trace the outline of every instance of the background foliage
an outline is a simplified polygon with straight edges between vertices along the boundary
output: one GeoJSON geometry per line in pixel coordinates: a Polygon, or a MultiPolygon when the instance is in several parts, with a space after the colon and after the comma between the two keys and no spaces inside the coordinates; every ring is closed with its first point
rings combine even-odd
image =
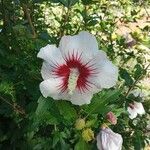
{"type": "MultiPolygon", "coordinates": [[[[118,122],[116,126],[111,126],[112,129],[122,135],[124,140],[123,149],[128,150],[132,149],[139,150],[143,149],[148,144],[149,138],[150,127],[148,127],[150,116],[150,81],[148,69],[150,54],[150,17],[149,12],[150,0],[81,0],[82,1],[75,0],[0,0],[0,81],[0,150],[50,150],[48,149],[62,150],[72,149],[79,150],[96,149],[96,140],[88,143],[82,138],[81,131],[77,131],[75,127],[75,121],[80,117],[86,119],[86,127],[90,127],[94,131],[95,135],[99,132],[99,127],[105,120],[106,113],[110,111],[114,112],[118,118],[118,122]],[[105,51],[109,57],[119,68],[119,81],[115,88],[108,90],[104,90],[94,96],[91,104],[80,107],[71,105],[71,103],[64,101],[54,101],[50,98],[45,100],[41,95],[38,87],[42,79],[40,73],[42,61],[37,58],[37,54],[40,48],[49,43],[58,45],[60,38],[65,34],[75,35],[82,30],[87,30],[96,36],[99,43],[99,48],[105,51]],[[144,100],[144,106],[147,113],[143,116],[130,121],[126,111],[126,107],[129,102],[134,99],[133,95],[129,95],[130,91],[136,87],[146,93],[144,100]]],[[[141,101],[140,98],[135,101],[141,101]]]]}

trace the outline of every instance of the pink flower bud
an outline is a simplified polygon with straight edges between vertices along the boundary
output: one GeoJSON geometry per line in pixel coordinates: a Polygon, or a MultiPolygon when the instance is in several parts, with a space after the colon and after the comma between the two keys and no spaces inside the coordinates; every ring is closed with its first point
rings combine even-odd
{"type": "Polygon", "coordinates": [[[117,124],[117,119],[113,112],[108,112],[106,116],[107,120],[112,124],[114,125],[117,124]]]}

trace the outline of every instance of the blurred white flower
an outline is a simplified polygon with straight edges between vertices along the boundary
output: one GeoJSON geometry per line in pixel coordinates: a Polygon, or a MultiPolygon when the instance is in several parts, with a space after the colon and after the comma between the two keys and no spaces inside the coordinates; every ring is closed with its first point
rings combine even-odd
{"type": "Polygon", "coordinates": [[[73,104],[80,105],[85,104],[89,104],[92,98],[93,94],[99,91],[104,88],[109,88],[115,85],[118,77],[118,68],[111,63],[108,59],[105,52],[98,49],[98,44],[95,37],[88,32],[82,31],[78,35],[70,36],[62,36],[58,49],[55,45],[48,45],[40,49],[39,53],[38,53],[37,57],[44,59],[43,65],[41,71],[42,76],[44,80],[40,85],[40,90],[44,97],[50,96],[57,100],[62,99],[71,101],[73,104]]]}
{"type": "Polygon", "coordinates": [[[145,95],[141,90],[137,89],[133,90],[129,93],[132,94],[136,97],[141,97],[142,99],[145,95]]]}
{"type": "Polygon", "coordinates": [[[110,128],[102,128],[102,129],[99,134],[98,133],[96,140],[97,138],[97,146],[98,150],[121,150],[122,148],[123,139],[121,135],[112,131],[110,128]]]}
{"type": "Polygon", "coordinates": [[[129,114],[129,118],[132,119],[136,118],[138,114],[141,115],[145,114],[145,111],[143,106],[142,103],[138,102],[133,101],[135,102],[131,103],[130,103],[128,108],[127,109],[127,110],[129,114]]]}
{"type": "MultiPolygon", "coordinates": [[[[136,118],[138,114],[141,115],[145,114],[145,111],[143,106],[142,103],[134,101],[132,104],[131,102],[127,108],[127,110],[129,114],[129,118],[132,119],[136,118]]],[[[132,94],[136,97],[141,97],[142,99],[145,95],[141,90],[137,89],[133,90],[129,93],[132,94]]]]}

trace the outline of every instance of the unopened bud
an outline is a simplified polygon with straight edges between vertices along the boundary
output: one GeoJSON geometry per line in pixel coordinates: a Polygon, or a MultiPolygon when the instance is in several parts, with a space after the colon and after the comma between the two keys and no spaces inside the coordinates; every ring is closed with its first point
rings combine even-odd
{"type": "Polygon", "coordinates": [[[85,126],[85,120],[83,119],[77,119],[75,124],[75,128],[78,130],[82,130],[85,126]]]}
{"type": "Polygon", "coordinates": [[[101,130],[102,129],[108,128],[107,124],[103,123],[101,126],[101,130]]]}
{"type": "Polygon", "coordinates": [[[114,125],[117,124],[117,119],[113,112],[108,112],[106,116],[106,118],[110,123],[114,125]]]}
{"type": "Polygon", "coordinates": [[[83,139],[87,142],[88,142],[94,139],[94,133],[90,128],[86,128],[88,129],[83,130],[82,135],[83,139]]]}
{"type": "Polygon", "coordinates": [[[116,40],[117,38],[117,37],[116,33],[112,33],[111,38],[113,39],[111,40],[116,40]]]}

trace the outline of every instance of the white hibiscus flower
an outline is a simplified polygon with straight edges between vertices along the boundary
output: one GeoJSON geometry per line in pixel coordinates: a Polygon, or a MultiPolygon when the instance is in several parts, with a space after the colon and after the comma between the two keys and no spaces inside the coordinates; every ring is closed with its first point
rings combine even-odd
{"type": "Polygon", "coordinates": [[[129,114],[129,118],[132,119],[136,118],[138,114],[141,115],[145,114],[145,111],[143,106],[142,103],[138,102],[133,101],[135,102],[131,103],[130,103],[128,108],[127,109],[127,110],[129,114]]]}
{"type": "Polygon", "coordinates": [[[109,88],[115,85],[118,77],[118,68],[111,63],[108,59],[105,52],[98,50],[98,45],[95,37],[88,32],[82,31],[78,35],[70,36],[62,36],[58,49],[55,45],[48,45],[40,49],[40,51],[37,56],[44,60],[43,65],[41,71],[42,76],[44,80],[40,85],[40,90],[44,97],[52,96],[51,97],[57,100],[62,99],[71,101],[73,104],[78,105],[89,104],[92,98],[93,94],[98,92],[103,88],[109,88]]]}
{"type": "Polygon", "coordinates": [[[131,91],[130,94],[132,94],[136,97],[139,97],[144,98],[145,94],[140,90],[139,89],[135,89],[131,91]]]}
{"type": "MultiPolygon", "coordinates": [[[[136,118],[138,114],[141,115],[145,114],[145,111],[143,106],[142,103],[134,101],[133,103],[130,103],[128,108],[127,109],[127,110],[129,114],[129,118],[132,119],[136,118]]],[[[133,90],[129,93],[132,94],[136,97],[139,97],[144,98],[144,96],[145,96],[143,92],[140,91],[142,90],[137,89],[133,90]]]]}
{"type": "Polygon", "coordinates": [[[98,133],[96,140],[97,138],[97,146],[98,150],[121,150],[122,148],[123,139],[121,135],[112,131],[110,128],[102,128],[102,129],[99,134],[98,133]]]}

